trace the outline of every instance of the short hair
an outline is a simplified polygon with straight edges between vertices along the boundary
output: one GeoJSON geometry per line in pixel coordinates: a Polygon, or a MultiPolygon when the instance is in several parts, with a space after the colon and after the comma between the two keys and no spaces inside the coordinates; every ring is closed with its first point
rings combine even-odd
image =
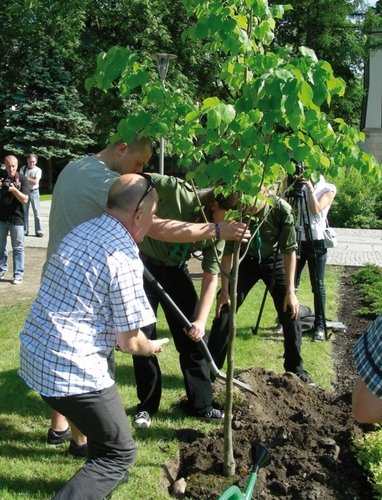
{"type": "Polygon", "coordinates": [[[129,148],[130,151],[134,153],[135,152],[144,150],[146,147],[150,149],[151,153],[153,151],[153,147],[152,142],[150,137],[143,137],[136,134],[132,139],[131,141],[125,141],[120,139],[115,142],[111,144],[111,147],[115,148],[121,144],[126,143],[128,144],[129,148]]]}
{"type": "Polygon", "coordinates": [[[211,209],[214,202],[218,203],[219,207],[225,210],[234,210],[237,206],[239,197],[237,193],[232,193],[226,196],[221,193],[215,195],[214,190],[216,188],[206,188],[198,191],[198,195],[206,216],[209,221],[213,220],[212,219],[212,214],[211,209]]]}
{"type": "Polygon", "coordinates": [[[29,159],[33,157],[33,159],[34,157],[37,163],[38,160],[38,156],[36,154],[32,153],[28,154],[26,158],[29,159]]]}

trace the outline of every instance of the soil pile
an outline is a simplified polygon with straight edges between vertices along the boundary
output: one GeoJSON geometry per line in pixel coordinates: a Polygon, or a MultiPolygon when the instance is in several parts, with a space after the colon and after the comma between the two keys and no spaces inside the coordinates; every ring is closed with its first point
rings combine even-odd
{"type": "Polygon", "coordinates": [[[353,269],[347,268],[342,277],[342,302],[339,318],[347,327],[347,333],[341,334],[337,333],[334,340],[335,364],[337,375],[334,393],[329,393],[316,387],[307,386],[292,374],[279,375],[256,368],[241,373],[238,378],[255,388],[256,394],[238,395],[232,424],[236,470],[235,478],[226,478],[222,476],[223,450],[223,429],[218,430],[208,435],[203,435],[189,428],[179,431],[181,467],[178,477],[185,477],[187,482],[186,498],[215,499],[233,482],[244,490],[251,467],[250,449],[254,440],[268,447],[272,456],[271,463],[260,472],[255,489],[254,498],[272,499],[276,498],[309,500],[322,499],[372,499],[372,492],[363,471],[357,463],[352,448],[353,439],[362,435],[365,429],[355,423],[351,415],[351,391],[355,376],[351,355],[352,346],[359,335],[363,333],[370,320],[358,318],[356,312],[360,303],[358,292],[348,282],[353,269]]]}

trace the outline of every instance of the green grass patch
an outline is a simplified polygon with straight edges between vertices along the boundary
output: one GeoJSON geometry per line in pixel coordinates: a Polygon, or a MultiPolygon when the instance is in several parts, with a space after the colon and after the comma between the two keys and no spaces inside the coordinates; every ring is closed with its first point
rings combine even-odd
{"type": "MultiPolygon", "coordinates": [[[[49,424],[49,410],[40,397],[28,388],[17,374],[19,362],[19,333],[24,323],[30,304],[23,303],[0,309],[0,337],[2,348],[0,364],[0,402],[2,410],[0,418],[0,499],[46,500],[77,470],[81,463],[66,456],[66,445],[55,447],[44,444],[49,424]]],[[[163,392],[160,411],[148,431],[132,429],[133,436],[138,446],[138,456],[136,464],[132,469],[129,483],[117,489],[112,498],[119,500],[148,499],[163,500],[170,498],[159,484],[163,473],[163,465],[177,456],[178,447],[175,435],[177,428],[192,428],[207,433],[217,425],[184,416],[177,404],[185,394],[182,377],[174,344],[172,340],[160,357],[163,379],[163,392]]],[[[238,313],[238,329],[235,352],[236,368],[240,370],[253,366],[259,366],[283,374],[283,338],[272,333],[276,318],[272,298],[268,295],[257,336],[252,335],[252,328],[256,323],[257,315],[264,291],[262,284],[257,284],[238,313]]],[[[309,336],[304,336],[302,352],[306,368],[321,387],[331,390],[334,373],[331,359],[332,342],[314,343],[309,336]]],[[[117,382],[130,422],[134,413],[137,400],[131,356],[116,352],[117,382]]],[[[326,279],[328,319],[337,319],[338,289],[340,268],[328,266],[326,279]]],[[[313,308],[313,299],[306,270],[304,272],[298,295],[300,303],[313,308]]],[[[170,336],[161,310],[158,317],[158,332],[160,336],[170,336]]],[[[200,282],[196,280],[196,286],[200,287],[200,282]]]]}

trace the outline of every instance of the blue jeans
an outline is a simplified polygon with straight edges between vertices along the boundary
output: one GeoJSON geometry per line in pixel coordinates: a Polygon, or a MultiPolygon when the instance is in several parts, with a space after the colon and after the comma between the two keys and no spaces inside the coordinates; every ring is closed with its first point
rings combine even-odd
{"type": "Polygon", "coordinates": [[[88,447],[88,456],[86,462],[54,496],[54,500],[102,500],[120,484],[127,482],[129,477],[129,470],[135,461],[136,453],[136,446],[132,438],[125,410],[115,385],[109,388],[89,393],[65,397],[41,397],[47,404],[70,420],[87,437],[88,447]]]}
{"type": "Polygon", "coordinates": [[[42,233],[41,219],[40,212],[40,199],[39,190],[29,191],[29,198],[27,203],[23,205],[24,215],[24,230],[26,234],[29,233],[29,209],[31,205],[34,215],[34,219],[35,235],[42,233]]]}
{"type": "Polygon", "coordinates": [[[311,242],[301,241],[300,255],[297,260],[296,273],[296,286],[300,285],[299,284],[302,271],[306,263],[308,263],[310,281],[314,298],[314,311],[315,315],[314,328],[316,329],[325,330],[325,312],[326,296],[324,282],[325,270],[327,258],[327,250],[324,245],[324,240],[314,240],[311,242]]]}
{"type": "Polygon", "coordinates": [[[10,234],[11,240],[13,259],[13,277],[23,277],[25,256],[24,251],[24,229],[23,225],[16,225],[0,221],[0,272],[6,272],[8,268],[7,259],[8,261],[6,246],[8,233],[10,234]]]}

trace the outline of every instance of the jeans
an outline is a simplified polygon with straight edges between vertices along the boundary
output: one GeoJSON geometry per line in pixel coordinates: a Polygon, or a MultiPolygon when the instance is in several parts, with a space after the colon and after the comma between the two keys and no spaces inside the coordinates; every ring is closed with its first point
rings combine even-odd
{"type": "Polygon", "coordinates": [[[324,282],[325,270],[327,258],[327,250],[324,245],[324,240],[314,240],[311,242],[301,240],[300,255],[297,260],[296,275],[296,286],[298,286],[300,281],[302,271],[307,261],[312,291],[314,298],[314,309],[315,315],[314,328],[317,329],[324,330],[325,324],[325,314],[326,296],[324,282]]]}
{"type": "MultiPolygon", "coordinates": [[[[299,320],[291,319],[289,312],[283,312],[283,304],[286,288],[285,274],[282,255],[279,254],[276,258],[276,264],[274,255],[263,260],[259,263],[258,259],[247,255],[240,264],[239,268],[237,288],[237,310],[241,306],[249,292],[260,279],[265,283],[273,299],[275,308],[278,314],[278,317],[283,328],[284,342],[284,370],[299,374],[303,374],[303,361],[300,353],[302,340],[301,327],[299,320]],[[272,287],[272,276],[274,276],[274,282],[272,287]]],[[[227,351],[229,327],[228,323],[229,317],[229,311],[228,307],[223,307],[219,316],[214,319],[208,341],[208,347],[215,362],[219,369],[223,366],[227,351]]]]}
{"type": "Polygon", "coordinates": [[[43,400],[51,407],[69,419],[87,437],[88,447],[88,456],[86,462],[53,497],[56,500],[102,500],[120,484],[127,482],[130,468],[134,463],[136,455],[136,446],[132,438],[125,411],[119,395],[115,385],[109,388],[85,394],[59,398],[42,396],[43,400]]]}
{"type": "Polygon", "coordinates": [[[25,254],[24,251],[24,229],[23,225],[16,225],[0,221],[0,272],[6,272],[8,268],[8,257],[6,248],[8,232],[11,237],[13,264],[13,277],[23,277],[24,271],[25,254]]]}
{"type": "MultiPolygon", "coordinates": [[[[184,332],[184,326],[172,309],[165,302],[160,300],[150,285],[145,279],[145,290],[149,301],[155,313],[160,302],[163,310],[178,353],[187,396],[189,413],[200,417],[212,409],[212,387],[209,374],[209,365],[199,344],[191,340],[184,332]]],[[[198,306],[198,296],[186,266],[180,267],[169,267],[144,260],[145,266],[154,276],[188,319],[192,323],[198,306]]],[[[156,356],[146,357],[133,355],[135,377],[137,388],[137,394],[140,401],[137,407],[137,411],[146,411],[151,414],[155,413],[159,407],[161,396],[161,370],[156,356]]],[[[142,329],[148,338],[156,339],[156,323],[142,329]]]]}
{"type": "Polygon", "coordinates": [[[38,189],[29,192],[29,198],[27,203],[23,205],[24,215],[24,230],[27,235],[29,232],[29,209],[31,205],[34,216],[34,220],[35,234],[37,235],[42,233],[41,219],[40,212],[40,199],[39,190],[38,189]]]}

